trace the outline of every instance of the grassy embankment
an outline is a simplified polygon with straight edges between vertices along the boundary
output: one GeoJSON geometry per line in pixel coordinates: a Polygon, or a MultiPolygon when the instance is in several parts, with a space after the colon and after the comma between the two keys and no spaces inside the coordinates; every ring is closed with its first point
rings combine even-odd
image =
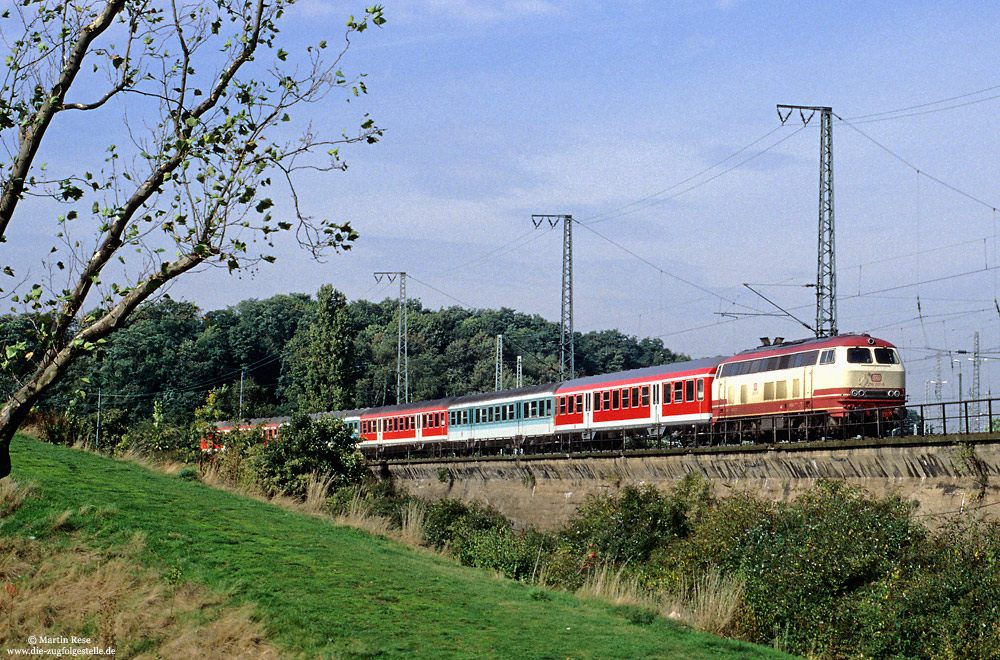
{"type": "MultiPolygon", "coordinates": [[[[139,574],[159,580],[142,602],[165,601],[171,613],[160,621],[211,619],[205,612],[216,611],[218,620],[205,622],[188,636],[217,636],[229,612],[254,610],[263,644],[274,644],[278,656],[353,658],[673,658],[786,658],[784,654],[691,631],[660,618],[638,617],[627,609],[501,579],[484,572],[455,565],[454,561],[327,521],[219,490],[197,482],[18,436],[12,446],[15,481],[31,484],[31,495],[0,524],[0,579],[15,586],[44,555],[53,575],[32,578],[11,599],[24,598],[48,579],[48,590],[57,587],[56,572],[88,574],[117,565],[119,573],[131,571],[133,588],[140,588],[139,574]],[[96,559],[95,568],[65,569],[85,556],[96,559]],[[64,553],[62,560],[51,555],[54,547],[64,553]]],[[[169,652],[154,638],[168,633],[148,629],[129,640],[124,620],[144,606],[133,598],[112,602],[107,593],[88,594],[103,605],[66,622],[50,605],[39,620],[50,635],[117,635],[118,657],[169,652]]],[[[18,636],[39,631],[17,630],[15,619],[0,617],[0,636],[9,645],[24,645],[18,636]]],[[[110,590],[97,579],[89,579],[72,588],[110,590]]]]}

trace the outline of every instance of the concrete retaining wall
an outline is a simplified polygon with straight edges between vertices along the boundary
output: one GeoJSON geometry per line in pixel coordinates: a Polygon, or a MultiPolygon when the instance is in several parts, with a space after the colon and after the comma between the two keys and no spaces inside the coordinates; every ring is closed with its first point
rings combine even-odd
{"type": "Polygon", "coordinates": [[[819,443],[729,448],[675,450],[656,453],[594,454],[577,456],[424,460],[417,462],[383,464],[377,468],[382,478],[392,478],[409,493],[428,499],[447,497],[490,504],[517,522],[551,530],[565,522],[590,493],[613,492],[628,484],[653,484],[666,490],[692,471],[706,475],[718,495],[745,490],[780,502],[792,499],[822,479],[842,480],[861,486],[877,496],[895,492],[918,503],[917,513],[931,525],[951,513],[974,507],[995,518],[1000,511],[1000,437],[957,438],[944,437],[933,441],[911,439],[874,442],[819,443]]]}

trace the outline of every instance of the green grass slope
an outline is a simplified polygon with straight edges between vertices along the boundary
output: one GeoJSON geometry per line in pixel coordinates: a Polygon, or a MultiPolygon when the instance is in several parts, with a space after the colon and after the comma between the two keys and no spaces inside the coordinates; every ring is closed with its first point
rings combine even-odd
{"type": "Polygon", "coordinates": [[[296,657],[376,658],[621,659],[651,658],[692,659],[787,658],[775,651],[692,632],[659,618],[648,624],[631,623],[626,610],[512,582],[362,532],[137,466],[20,437],[11,445],[15,479],[34,482],[36,495],[0,524],[0,535],[24,535],[63,543],[65,531],[53,531],[52,521],[68,510],[88,506],[103,509],[102,515],[72,515],[68,521],[78,537],[99,546],[127,543],[136,531],[146,535],[147,564],[232,595],[235,602],[256,602],[271,640],[296,657]]]}

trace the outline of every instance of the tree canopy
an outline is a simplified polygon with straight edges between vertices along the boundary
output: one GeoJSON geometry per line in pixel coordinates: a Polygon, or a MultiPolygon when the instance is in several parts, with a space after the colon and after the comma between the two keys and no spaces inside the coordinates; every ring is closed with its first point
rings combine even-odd
{"type": "MultiPolygon", "coordinates": [[[[83,427],[92,429],[97,407],[97,387],[101,387],[104,431],[111,434],[110,419],[121,429],[151,419],[156,401],[169,423],[184,425],[195,420],[211,421],[396,404],[397,301],[346,301],[341,292],[326,284],[314,298],[300,294],[275,296],[264,300],[245,300],[226,309],[203,312],[192,304],[165,299],[143,305],[104,345],[80,359],[37,405],[40,410],[69,411],[91,420],[83,427]]],[[[496,334],[504,334],[504,388],[514,388],[517,357],[522,357],[524,386],[558,380],[559,325],[539,317],[508,310],[428,309],[412,298],[407,308],[411,400],[424,400],[489,391],[494,388],[496,334]]],[[[664,347],[660,339],[638,339],[613,330],[576,333],[578,376],[586,376],[688,359],[664,347]]],[[[25,316],[0,316],[0,349],[26,335],[25,316]]],[[[0,372],[0,387],[9,392],[15,372],[0,372]]]]}
{"type": "Polygon", "coordinates": [[[0,142],[8,154],[0,175],[0,241],[5,241],[12,224],[49,217],[57,227],[54,245],[42,247],[49,281],[19,274],[3,259],[12,309],[29,313],[23,340],[4,346],[3,366],[16,366],[16,378],[0,411],[0,477],[9,473],[8,443],[30,409],[82,356],[92,352],[165,284],[207,263],[234,271],[272,261],[275,236],[290,232],[313,256],[350,247],[357,235],[349,223],[337,218],[310,218],[294,187],[300,174],[344,170],[338,148],[351,143],[374,143],[382,133],[370,117],[361,116],[353,129],[317,128],[302,120],[302,107],[338,90],[353,96],[367,92],[361,75],[346,75],[339,66],[353,36],[385,22],[381,6],[370,6],[359,19],[348,19],[343,42],[329,49],[326,40],[309,45],[286,43],[279,31],[294,0],[180,1],[176,0],[26,0],[1,11],[0,28],[8,49],[0,92],[0,142]],[[89,141],[105,141],[101,148],[79,148],[51,165],[39,161],[39,154],[57,155],[49,146],[61,131],[83,131],[89,141]],[[100,127],[121,126],[116,137],[100,127]]]}

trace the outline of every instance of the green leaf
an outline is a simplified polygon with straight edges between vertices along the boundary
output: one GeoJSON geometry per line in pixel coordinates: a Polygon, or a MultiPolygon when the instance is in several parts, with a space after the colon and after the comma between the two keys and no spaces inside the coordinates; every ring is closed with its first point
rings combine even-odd
{"type": "Polygon", "coordinates": [[[286,61],[288,53],[282,49],[279,49],[277,53],[277,58],[282,61],[286,61]]]}
{"type": "Polygon", "coordinates": [[[190,127],[194,127],[198,125],[199,121],[197,117],[190,117],[185,120],[185,124],[190,127]]]}

